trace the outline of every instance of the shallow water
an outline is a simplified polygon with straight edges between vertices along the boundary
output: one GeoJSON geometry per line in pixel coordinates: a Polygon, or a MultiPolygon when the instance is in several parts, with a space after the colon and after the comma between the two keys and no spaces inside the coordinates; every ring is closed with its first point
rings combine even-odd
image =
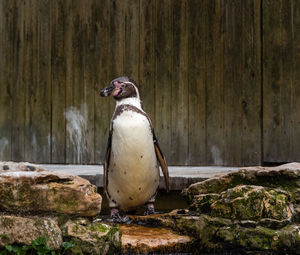
{"type": "MultiPolygon", "coordinates": [[[[183,209],[188,207],[188,203],[186,198],[182,196],[180,191],[173,191],[167,192],[164,190],[159,190],[157,195],[156,197],[155,206],[155,210],[158,212],[169,212],[175,209],[183,209]]],[[[101,215],[109,215],[109,212],[108,201],[103,191],[103,188],[99,188],[98,191],[101,195],[103,199],[102,204],[101,215]]],[[[137,213],[138,215],[142,215],[144,211],[145,208],[143,206],[137,209],[137,213]]]]}

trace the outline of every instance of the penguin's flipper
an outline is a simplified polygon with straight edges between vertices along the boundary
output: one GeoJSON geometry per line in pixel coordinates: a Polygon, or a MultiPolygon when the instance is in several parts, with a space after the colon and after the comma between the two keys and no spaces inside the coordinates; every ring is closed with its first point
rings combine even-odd
{"type": "Polygon", "coordinates": [[[110,130],[108,139],[106,147],[105,159],[104,168],[103,182],[104,188],[104,192],[108,191],[107,190],[108,170],[110,159],[111,151],[112,135],[112,131],[110,130]]]}
{"type": "Polygon", "coordinates": [[[157,139],[153,131],[153,140],[156,156],[160,164],[164,177],[166,186],[166,190],[169,191],[170,189],[169,175],[167,163],[165,158],[161,150],[157,139]]]}

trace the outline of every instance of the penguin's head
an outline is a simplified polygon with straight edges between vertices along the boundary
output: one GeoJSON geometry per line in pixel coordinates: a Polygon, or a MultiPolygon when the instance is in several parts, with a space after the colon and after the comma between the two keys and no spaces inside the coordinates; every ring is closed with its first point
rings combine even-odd
{"type": "Polygon", "coordinates": [[[111,81],[110,86],[106,87],[100,91],[100,96],[104,97],[112,95],[116,100],[120,100],[126,98],[135,97],[139,98],[139,94],[138,90],[137,85],[134,80],[126,76],[122,76],[111,81]]]}

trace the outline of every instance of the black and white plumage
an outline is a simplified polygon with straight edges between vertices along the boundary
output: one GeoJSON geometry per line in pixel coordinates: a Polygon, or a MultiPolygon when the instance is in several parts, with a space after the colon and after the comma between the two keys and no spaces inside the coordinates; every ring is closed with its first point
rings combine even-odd
{"type": "MultiPolygon", "coordinates": [[[[138,89],[136,83],[131,79],[127,77],[121,77],[112,81],[109,86],[103,89],[100,93],[101,96],[107,96],[112,95],[116,100],[116,106],[114,114],[111,121],[110,130],[106,151],[104,170],[104,189],[109,200],[109,204],[111,208],[119,208],[123,210],[130,210],[139,206],[149,203],[148,212],[153,213],[154,211],[153,203],[159,183],[159,174],[158,161],[161,166],[164,175],[167,190],[169,190],[169,177],[167,164],[159,145],[149,118],[142,108],[138,89]]],[[[118,211],[113,209],[111,215],[113,218],[116,211],[119,218],[118,211]]]]}

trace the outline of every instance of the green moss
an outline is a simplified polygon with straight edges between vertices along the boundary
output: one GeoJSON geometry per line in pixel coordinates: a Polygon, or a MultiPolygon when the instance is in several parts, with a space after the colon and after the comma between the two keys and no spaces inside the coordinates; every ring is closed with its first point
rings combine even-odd
{"type": "Polygon", "coordinates": [[[88,228],[92,231],[98,231],[103,233],[107,232],[110,228],[100,223],[95,223],[91,224],[88,228]]]}
{"type": "Polygon", "coordinates": [[[58,194],[60,195],[54,196],[54,201],[56,206],[55,211],[60,213],[64,213],[67,211],[75,211],[78,206],[78,201],[79,201],[76,196],[75,196],[71,198],[66,196],[62,194],[58,194]]]}
{"type": "Polygon", "coordinates": [[[194,208],[198,211],[204,213],[210,213],[211,209],[211,204],[218,200],[220,197],[220,195],[218,194],[211,193],[209,194],[204,194],[198,195],[194,197],[193,203],[190,208],[194,208]]]}
{"type": "Polygon", "coordinates": [[[6,210],[10,208],[12,205],[13,201],[15,201],[15,197],[13,191],[13,187],[11,185],[7,185],[5,186],[1,185],[0,190],[0,199],[1,203],[0,204],[0,208],[6,209],[6,210]]]}
{"type": "Polygon", "coordinates": [[[102,254],[108,250],[110,254],[116,254],[120,251],[121,247],[121,232],[118,227],[110,226],[98,222],[94,223],[91,223],[87,220],[76,220],[69,223],[72,227],[71,234],[73,231],[74,235],[66,236],[67,232],[63,232],[64,239],[75,242],[77,247],[71,249],[70,254],[102,254]]]}
{"type": "Polygon", "coordinates": [[[75,255],[84,255],[84,254],[80,246],[80,245],[75,243],[75,246],[70,249],[66,254],[75,255]]]}
{"type": "Polygon", "coordinates": [[[70,218],[70,216],[65,214],[60,214],[59,216],[58,214],[57,221],[57,222],[59,226],[63,226],[70,218]]]}

